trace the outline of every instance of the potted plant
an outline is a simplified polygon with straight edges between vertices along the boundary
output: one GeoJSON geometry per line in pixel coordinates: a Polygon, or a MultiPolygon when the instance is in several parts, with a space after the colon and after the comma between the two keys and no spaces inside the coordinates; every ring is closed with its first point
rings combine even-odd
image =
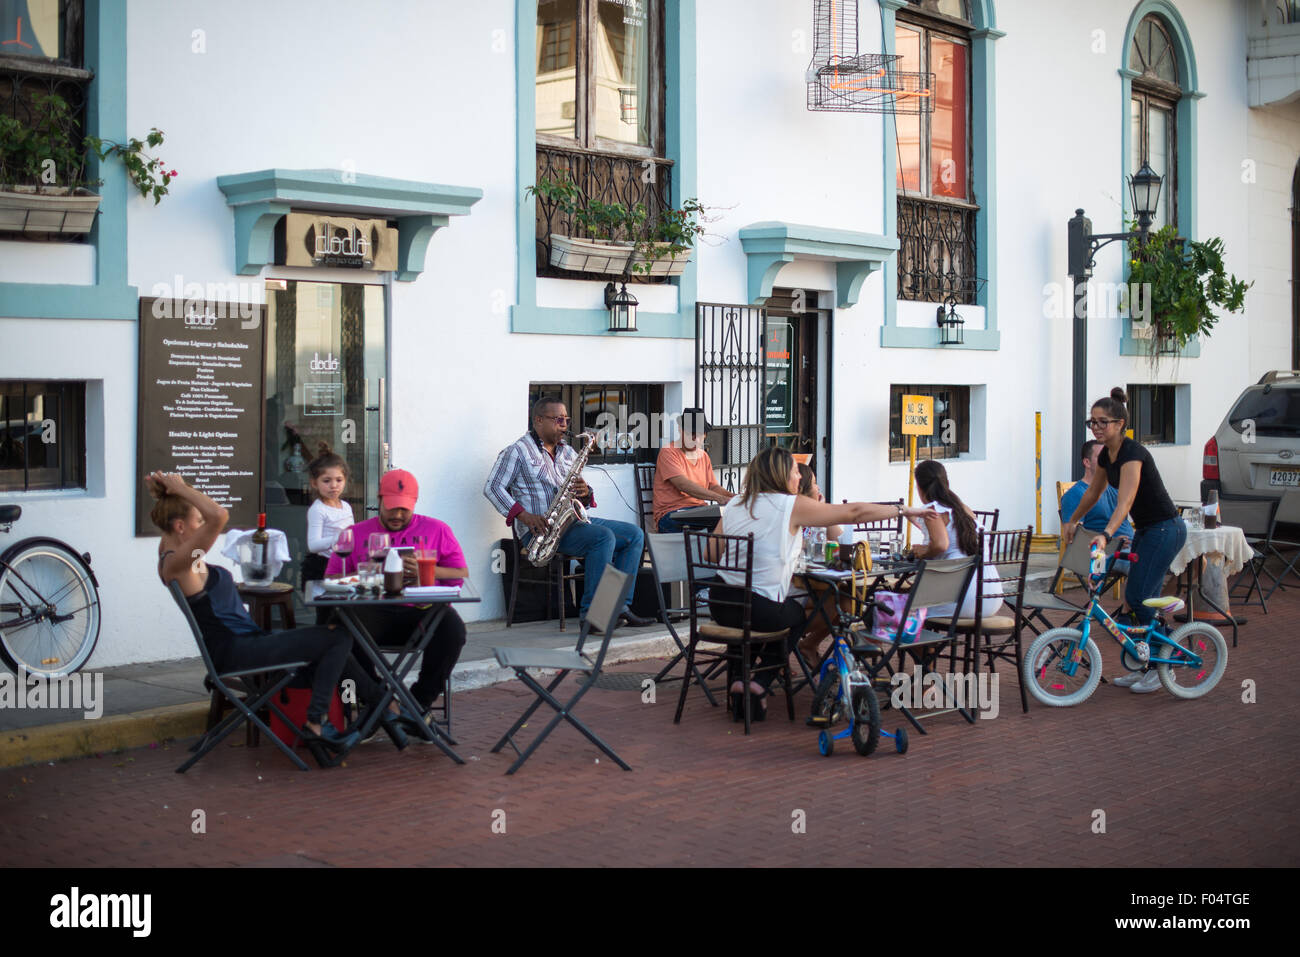
{"type": "Polygon", "coordinates": [[[8,116],[0,116],[0,231],[34,234],[84,234],[91,229],[101,199],[92,190],[103,182],[85,178],[87,157],[93,152],[101,161],[115,155],[124,163],[134,186],[157,203],[168,190],[171,179],[177,176],[176,170],[168,171],[163,161],[149,156],[144,149],[162,144],[164,135],[157,129],[151,130],[145,142],[131,138],[125,145],[88,136],[78,142],[67,132],[76,126],[66,101],[53,93],[33,97],[34,120],[28,125],[8,116]]]}
{"type": "Polygon", "coordinates": [[[645,209],[638,204],[639,213],[630,211],[621,204],[608,204],[597,201],[583,202],[582,192],[567,175],[562,179],[544,179],[526,189],[526,194],[562,213],[572,224],[575,230],[587,233],[590,238],[550,233],[550,265],[567,270],[600,274],[624,273],[633,250],[630,233],[626,241],[615,240],[637,216],[644,221],[645,209]]]}
{"type": "Polygon", "coordinates": [[[1130,240],[1129,289],[1145,289],[1144,296],[1151,325],[1151,354],[1153,359],[1180,351],[1195,337],[1209,334],[1219,319],[1210,307],[1218,307],[1229,312],[1239,312],[1244,306],[1244,296],[1251,284],[1226,273],[1223,260],[1224,242],[1217,237],[1201,242],[1178,238],[1174,225],[1168,225],[1148,235],[1144,243],[1138,237],[1130,240]]]}
{"type": "Polygon", "coordinates": [[[690,260],[689,255],[697,239],[706,230],[701,222],[705,208],[695,198],[685,200],[681,208],[664,210],[656,219],[646,237],[637,241],[629,267],[630,271],[643,275],[658,276],[675,276],[681,274],[690,260]]]}
{"type": "Polygon", "coordinates": [[[595,200],[585,201],[581,191],[567,175],[562,179],[544,179],[526,190],[527,194],[563,213],[578,231],[586,233],[590,239],[551,233],[551,265],[563,269],[603,274],[633,273],[649,276],[673,276],[681,274],[690,260],[689,254],[699,236],[705,231],[702,222],[705,208],[693,198],[686,201],[680,209],[668,209],[651,218],[644,204],[626,205],[595,200]]]}

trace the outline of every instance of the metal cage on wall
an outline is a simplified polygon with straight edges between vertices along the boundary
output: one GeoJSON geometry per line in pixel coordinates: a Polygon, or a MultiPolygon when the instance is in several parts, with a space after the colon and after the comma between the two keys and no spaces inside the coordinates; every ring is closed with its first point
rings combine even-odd
{"type": "Polygon", "coordinates": [[[916,114],[931,112],[933,108],[934,73],[898,69],[899,55],[858,54],[858,21],[856,0],[814,0],[814,55],[807,72],[807,108],[814,111],[916,114]]]}

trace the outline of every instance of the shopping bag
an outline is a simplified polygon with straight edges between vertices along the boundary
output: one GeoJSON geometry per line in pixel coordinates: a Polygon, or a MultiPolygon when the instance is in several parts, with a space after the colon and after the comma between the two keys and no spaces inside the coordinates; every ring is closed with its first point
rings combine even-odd
{"type": "MultiPolygon", "coordinates": [[[[874,626],[872,632],[873,637],[880,641],[891,642],[899,631],[899,626],[909,598],[909,594],[886,591],[878,591],[874,597],[874,626]]],[[[913,609],[908,616],[899,639],[900,644],[908,644],[915,641],[920,632],[926,616],[926,608],[913,609]]]]}

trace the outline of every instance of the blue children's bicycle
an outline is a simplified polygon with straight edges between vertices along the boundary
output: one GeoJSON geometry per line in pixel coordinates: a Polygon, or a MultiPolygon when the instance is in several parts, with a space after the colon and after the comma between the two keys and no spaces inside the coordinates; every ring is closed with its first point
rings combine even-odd
{"type": "Polygon", "coordinates": [[[834,741],[850,737],[858,755],[869,756],[876,748],[881,734],[893,740],[897,752],[901,754],[908,750],[907,729],[900,727],[892,734],[882,730],[881,711],[871,672],[864,669],[853,653],[849,636],[853,633],[844,626],[851,620],[841,616],[839,626],[832,631],[833,646],[819,670],[817,688],[809,725],[822,728],[818,740],[819,751],[824,757],[833,754],[834,741]],[[833,734],[830,726],[840,721],[848,721],[848,727],[833,734]]]}
{"type": "Polygon", "coordinates": [[[1139,560],[1124,539],[1110,560],[1094,543],[1091,550],[1090,599],[1081,628],[1056,628],[1043,632],[1028,648],[1022,663],[1022,678],[1031,694],[1043,704],[1060,707],[1080,704],[1093,694],[1103,674],[1099,648],[1089,635],[1094,620],[1122,646],[1121,662],[1129,672],[1155,667],[1162,685],[1171,695],[1188,700],[1208,693],[1220,680],[1226,668],[1228,653],[1226,641],[1218,630],[1204,622],[1191,622],[1169,634],[1162,616],[1172,615],[1185,605],[1176,596],[1147,599],[1144,605],[1158,609],[1156,618],[1150,626],[1126,625],[1117,622],[1100,607],[1099,598],[1109,585],[1109,576],[1126,573],[1129,563],[1139,560]]]}

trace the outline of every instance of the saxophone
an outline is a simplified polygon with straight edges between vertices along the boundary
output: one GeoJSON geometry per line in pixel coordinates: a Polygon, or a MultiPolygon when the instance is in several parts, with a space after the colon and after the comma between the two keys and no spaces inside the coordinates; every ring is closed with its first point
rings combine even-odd
{"type": "Polygon", "coordinates": [[[525,553],[526,558],[535,566],[541,567],[549,564],[556,552],[559,540],[575,520],[588,525],[590,520],[583,505],[571,496],[574,483],[585,464],[595,438],[586,432],[581,437],[587,439],[561,483],[545,514],[547,529],[544,534],[534,536],[525,553]]]}

